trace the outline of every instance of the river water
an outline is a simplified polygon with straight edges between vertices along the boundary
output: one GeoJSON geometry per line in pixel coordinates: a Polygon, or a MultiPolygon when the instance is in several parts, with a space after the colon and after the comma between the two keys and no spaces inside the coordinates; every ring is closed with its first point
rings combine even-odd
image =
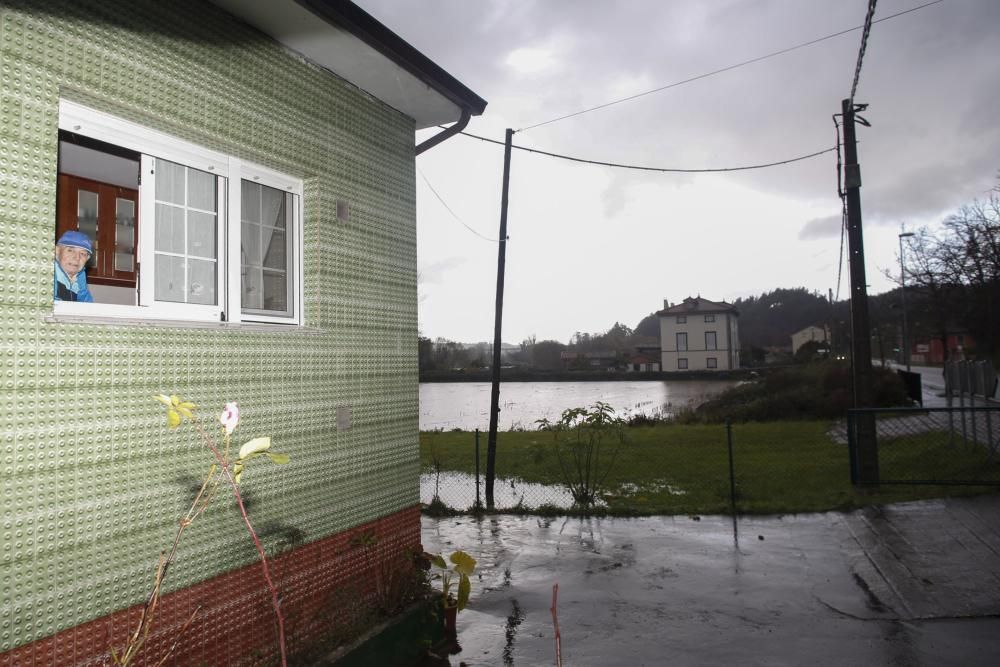
{"type": "MultiPolygon", "coordinates": [[[[566,408],[589,407],[599,400],[607,403],[621,416],[644,414],[654,416],[667,416],[682,407],[694,407],[736,383],[729,380],[684,380],[680,381],[510,382],[501,384],[499,430],[534,429],[538,419],[556,420],[566,408]]],[[[420,383],[419,430],[488,429],[491,385],[487,382],[461,383],[420,383]]]]}

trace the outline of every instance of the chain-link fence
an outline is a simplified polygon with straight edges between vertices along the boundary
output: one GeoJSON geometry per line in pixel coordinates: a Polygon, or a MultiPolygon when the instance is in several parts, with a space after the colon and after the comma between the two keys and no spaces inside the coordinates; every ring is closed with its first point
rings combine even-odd
{"type": "Polygon", "coordinates": [[[874,420],[874,448],[877,464],[877,478],[866,481],[859,468],[860,454],[853,456],[855,480],[880,484],[914,484],[1000,486],[1000,407],[979,407],[965,406],[948,408],[915,408],[850,410],[848,420],[849,448],[854,452],[865,446],[858,434],[861,420],[874,420]]]}
{"type": "MultiPolygon", "coordinates": [[[[817,421],[725,424],[662,424],[623,428],[622,435],[609,431],[597,442],[570,432],[520,431],[498,433],[492,508],[497,511],[556,513],[607,513],[620,515],[776,513],[844,509],[867,504],[985,491],[1000,484],[1000,408],[875,410],[879,467],[885,488],[860,487],[852,482],[851,434],[857,411],[834,423],[817,421]],[[905,490],[899,483],[915,485],[905,490]]],[[[488,508],[486,477],[487,455],[486,433],[453,432],[421,433],[421,501],[432,512],[463,512],[488,508]]]]}

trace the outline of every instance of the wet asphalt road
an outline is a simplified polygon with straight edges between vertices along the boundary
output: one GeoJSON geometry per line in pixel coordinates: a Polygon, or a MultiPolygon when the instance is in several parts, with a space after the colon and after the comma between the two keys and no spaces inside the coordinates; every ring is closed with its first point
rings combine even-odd
{"type": "Polygon", "coordinates": [[[470,606],[458,616],[460,653],[452,658],[452,665],[555,665],[555,646],[551,607],[553,583],[559,585],[558,612],[564,666],[721,665],[1000,665],[1000,496],[911,503],[854,512],[743,518],[736,533],[729,517],[659,517],[636,519],[508,517],[423,519],[423,546],[430,551],[465,549],[480,561],[470,606]]]}

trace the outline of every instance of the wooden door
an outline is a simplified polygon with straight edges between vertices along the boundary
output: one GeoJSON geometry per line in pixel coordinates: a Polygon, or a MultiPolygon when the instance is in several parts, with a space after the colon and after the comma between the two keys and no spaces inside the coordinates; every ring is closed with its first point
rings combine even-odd
{"type": "Polygon", "coordinates": [[[56,239],[68,230],[77,230],[86,234],[93,241],[94,251],[87,267],[87,283],[135,288],[136,283],[138,227],[138,190],[100,182],[67,174],[58,174],[57,220],[56,239]]]}

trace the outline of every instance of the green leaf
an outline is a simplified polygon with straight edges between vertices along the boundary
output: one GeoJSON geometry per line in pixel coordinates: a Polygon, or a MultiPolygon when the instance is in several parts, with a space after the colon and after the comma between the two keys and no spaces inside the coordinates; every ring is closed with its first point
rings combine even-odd
{"type": "Polygon", "coordinates": [[[178,412],[171,408],[172,409],[168,409],[167,415],[167,419],[168,427],[172,429],[177,427],[181,422],[181,417],[178,412]]]}
{"type": "Polygon", "coordinates": [[[469,578],[463,575],[460,579],[458,590],[457,607],[459,611],[463,610],[465,608],[470,596],[471,590],[471,583],[469,578]]]}
{"type": "Polygon", "coordinates": [[[241,463],[236,463],[233,467],[234,479],[237,485],[239,484],[242,473],[244,469],[244,465],[241,463]]]}
{"type": "Polygon", "coordinates": [[[163,394],[154,395],[154,399],[155,399],[164,404],[165,406],[170,407],[172,406],[170,399],[167,395],[163,394]]]}
{"type": "Polygon", "coordinates": [[[246,443],[240,448],[238,458],[241,459],[245,459],[251,455],[260,453],[269,448],[271,444],[271,437],[259,437],[251,440],[246,443]]]}
{"type": "Polygon", "coordinates": [[[455,570],[466,577],[471,576],[475,568],[477,561],[464,551],[455,551],[450,557],[451,562],[455,565],[455,570]]]}
{"type": "Polygon", "coordinates": [[[290,457],[288,454],[280,453],[265,452],[272,462],[276,464],[286,464],[290,462],[290,457]]]}
{"type": "Polygon", "coordinates": [[[432,564],[437,567],[441,569],[447,569],[447,564],[443,557],[439,554],[429,554],[432,564]]]}

